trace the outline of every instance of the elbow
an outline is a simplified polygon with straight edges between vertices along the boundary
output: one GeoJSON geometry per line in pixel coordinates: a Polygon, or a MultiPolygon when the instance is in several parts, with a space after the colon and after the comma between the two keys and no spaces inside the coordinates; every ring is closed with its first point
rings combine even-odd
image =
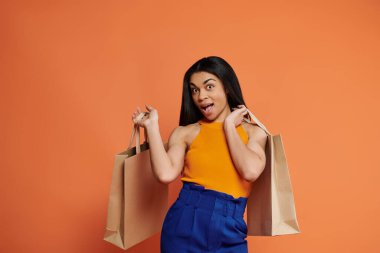
{"type": "Polygon", "coordinates": [[[245,174],[244,176],[245,180],[250,181],[248,182],[253,182],[257,180],[263,171],[265,167],[265,162],[263,163],[261,163],[259,167],[250,168],[245,174]]]}
{"type": "Polygon", "coordinates": [[[164,174],[157,177],[159,178],[157,178],[159,182],[165,184],[169,184],[174,181],[177,177],[178,176],[173,175],[170,173],[166,173],[164,174]]]}
{"type": "Polygon", "coordinates": [[[174,180],[169,179],[171,178],[163,177],[159,177],[158,180],[160,183],[165,184],[169,184],[174,180]]]}
{"type": "Polygon", "coordinates": [[[259,176],[257,172],[253,171],[248,172],[250,173],[246,173],[244,177],[245,179],[246,180],[250,182],[254,182],[259,176]]]}

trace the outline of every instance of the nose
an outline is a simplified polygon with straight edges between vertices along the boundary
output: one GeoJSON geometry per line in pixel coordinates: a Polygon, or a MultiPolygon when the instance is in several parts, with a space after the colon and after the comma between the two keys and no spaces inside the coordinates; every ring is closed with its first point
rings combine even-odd
{"type": "Polygon", "coordinates": [[[207,98],[207,91],[206,91],[202,89],[200,89],[199,92],[198,100],[202,101],[203,100],[206,98],[207,98]]]}

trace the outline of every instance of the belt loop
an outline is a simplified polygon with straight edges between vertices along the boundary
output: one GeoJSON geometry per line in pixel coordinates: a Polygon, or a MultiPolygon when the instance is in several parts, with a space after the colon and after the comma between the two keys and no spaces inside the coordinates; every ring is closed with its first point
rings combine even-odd
{"type": "Polygon", "coordinates": [[[190,204],[191,196],[193,192],[192,190],[189,190],[186,195],[185,204],[186,205],[188,206],[190,204]]]}
{"type": "Polygon", "coordinates": [[[224,211],[223,209],[223,214],[226,218],[228,214],[228,201],[224,201],[223,207],[224,211]]]}
{"type": "Polygon", "coordinates": [[[185,191],[189,191],[190,190],[190,186],[188,182],[184,181],[183,182],[183,188],[185,191]]]}
{"type": "Polygon", "coordinates": [[[244,216],[245,208],[243,204],[236,203],[235,206],[234,216],[235,216],[239,218],[243,216],[244,216]]]}
{"type": "Polygon", "coordinates": [[[231,203],[232,205],[231,216],[236,217],[237,215],[237,203],[233,202],[231,203]]]}
{"type": "Polygon", "coordinates": [[[202,193],[201,195],[202,191],[197,191],[195,195],[197,197],[194,205],[195,209],[199,207],[200,200],[202,195],[202,193]]]}

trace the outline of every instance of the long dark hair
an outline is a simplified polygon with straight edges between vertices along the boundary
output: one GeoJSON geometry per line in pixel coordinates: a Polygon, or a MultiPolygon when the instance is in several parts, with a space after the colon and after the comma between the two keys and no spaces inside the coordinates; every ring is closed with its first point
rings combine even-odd
{"type": "MultiPolygon", "coordinates": [[[[220,57],[216,56],[209,56],[201,59],[194,63],[186,72],[184,76],[183,83],[183,87],[181,109],[179,124],[181,126],[183,126],[194,123],[203,118],[203,114],[201,112],[196,106],[192,98],[190,86],[190,78],[193,73],[204,71],[212,74],[218,77],[221,81],[227,94],[227,100],[229,105],[232,110],[233,107],[237,108],[237,105],[241,104],[247,107],[244,101],[242,93],[238,79],[233,69],[225,60],[220,57]]],[[[251,120],[248,114],[244,116],[249,120],[251,120]]]]}

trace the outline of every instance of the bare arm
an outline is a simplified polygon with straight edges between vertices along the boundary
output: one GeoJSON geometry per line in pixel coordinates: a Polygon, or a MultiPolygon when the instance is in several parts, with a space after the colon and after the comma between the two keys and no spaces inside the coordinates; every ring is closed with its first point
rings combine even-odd
{"type": "Polygon", "coordinates": [[[173,130],[169,138],[168,145],[168,151],[165,150],[160,133],[158,123],[152,125],[147,128],[148,140],[149,138],[150,152],[151,165],[155,175],[159,181],[167,184],[175,180],[178,176],[182,170],[184,162],[184,158],[186,147],[183,137],[183,127],[179,126],[173,130]]]}
{"type": "Polygon", "coordinates": [[[179,126],[173,130],[169,138],[168,145],[168,151],[166,151],[160,133],[158,121],[158,114],[157,110],[150,106],[146,106],[149,112],[144,115],[139,109],[133,114],[132,118],[134,122],[146,129],[148,136],[151,166],[155,177],[162,183],[169,183],[176,179],[182,170],[184,157],[186,149],[186,145],[184,137],[185,135],[184,127],[179,126]]]}
{"type": "Polygon", "coordinates": [[[239,108],[232,108],[233,110],[226,118],[224,122],[224,129],[231,157],[236,168],[240,175],[245,179],[252,182],[258,178],[264,169],[266,161],[265,149],[267,138],[266,132],[258,126],[247,123],[247,131],[249,138],[247,145],[245,145],[239,136],[235,127],[242,123],[244,115],[248,113],[248,109],[243,105],[238,105],[239,108]]]}
{"type": "Polygon", "coordinates": [[[264,130],[259,127],[248,124],[249,132],[248,130],[249,139],[247,144],[245,145],[238,134],[236,128],[234,124],[226,124],[224,128],[229,149],[233,162],[236,168],[242,177],[248,181],[254,182],[260,175],[264,169],[266,161],[265,152],[265,148],[267,136],[264,130]]]}

